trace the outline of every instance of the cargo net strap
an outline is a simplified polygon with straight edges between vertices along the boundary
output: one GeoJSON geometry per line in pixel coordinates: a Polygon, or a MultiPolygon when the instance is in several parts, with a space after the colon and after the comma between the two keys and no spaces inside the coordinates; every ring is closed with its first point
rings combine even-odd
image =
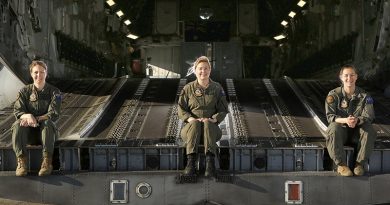
{"type": "Polygon", "coordinates": [[[178,112],[178,105],[177,103],[181,92],[183,88],[186,84],[187,83],[187,79],[180,79],[176,95],[176,98],[174,103],[170,110],[169,117],[168,127],[167,129],[166,138],[168,141],[168,142],[172,143],[176,142],[176,140],[180,139],[180,131],[183,123],[180,119],[179,121],[178,112]]]}
{"type": "Polygon", "coordinates": [[[295,118],[293,117],[289,111],[287,106],[283,100],[279,97],[278,93],[272,84],[271,80],[269,79],[263,79],[263,81],[279,113],[285,123],[288,130],[291,136],[297,140],[303,140],[303,138],[307,136],[307,134],[300,130],[299,124],[295,118]]]}
{"type": "Polygon", "coordinates": [[[143,79],[138,87],[137,91],[136,92],[132,97],[130,100],[126,100],[124,106],[124,107],[120,112],[118,119],[115,124],[110,130],[108,134],[108,139],[116,141],[123,139],[126,137],[125,132],[127,127],[131,126],[131,121],[134,117],[135,113],[139,110],[140,105],[139,104],[141,98],[149,83],[149,79],[143,79]]]}
{"type": "Polygon", "coordinates": [[[232,119],[234,135],[236,140],[237,145],[238,144],[244,144],[248,143],[248,133],[245,121],[244,122],[245,117],[243,113],[241,111],[239,102],[237,98],[235,89],[233,79],[226,79],[227,88],[229,100],[229,112],[231,113],[232,119]]]}

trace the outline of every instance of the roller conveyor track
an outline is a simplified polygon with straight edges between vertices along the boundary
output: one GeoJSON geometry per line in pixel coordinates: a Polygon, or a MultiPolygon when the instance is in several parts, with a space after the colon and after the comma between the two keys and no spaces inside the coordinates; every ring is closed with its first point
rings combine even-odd
{"type": "Polygon", "coordinates": [[[273,118],[271,114],[267,114],[267,109],[271,109],[272,102],[266,88],[261,80],[235,80],[234,84],[237,94],[238,100],[240,103],[241,111],[245,117],[245,122],[247,127],[248,133],[248,137],[253,140],[256,138],[266,138],[277,137],[277,131],[281,131],[282,129],[278,120],[278,119],[272,120],[271,125],[269,118],[273,118]],[[278,129],[275,127],[279,125],[278,129]]]}
{"type": "Polygon", "coordinates": [[[135,92],[141,80],[142,79],[130,79],[132,80],[127,80],[118,93],[114,98],[112,102],[104,114],[101,119],[87,137],[89,139],[95,139],[93,140],[101,139],[105,139],[109,138],[109,132],[113,127],[120,117],[120,113],[129,105],[128,103],[131,99],[135,92]]]}
{"type": "Polygon", "coordinates": [[[318,140],[323,140],[323,137],[320,131],[317,127],[312,117],[308,112],[299,99],[290,88],[285,80],[272,80],[273,85],[278,92],[280,98],[284,103],[286,107],[282,109],[286,109],[292,119],[294,125],[298,130],[301,135],[300,137],[310,139],[314,138],[318,138],[318,140]]]}
{"type": "Polygon", "coordinates": [[[164,141],[165,134],[167,130],[171,110],[176,98],[176,92],[178,88],[179,79],[151,79],[147,88],[141,99],[140,105],[129,128],[126,133],[126,139],[131,139],[153,141],[159,142],[160,141],[164,141]]]}

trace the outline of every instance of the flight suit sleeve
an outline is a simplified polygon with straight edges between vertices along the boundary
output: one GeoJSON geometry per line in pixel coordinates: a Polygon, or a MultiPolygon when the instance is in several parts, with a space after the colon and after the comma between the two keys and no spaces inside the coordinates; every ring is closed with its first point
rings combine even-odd
{"type": "Polygon", "coordinates": [[[224,119],[228,112],[228,107],[225,93],[222,87],[219,87],[218,96],[217,106],[216,109],[217,113],[215,113],[212,117],[212,118],[217,120],[217,123],[219,123],[224,120],[224,119]]]}
{"type": "Polygon", "coordinates": [[[56,121],[59,117],[61,111],[61,107],[62,99],[61,93],[58,89],[54,89],[52,93],[51,100],[50,105],[49,103],[48,111],[46,115],[47,117],[53,121],[56,121]]]}
{"type": "Polygon", "coordinates": [[[334,94],[330,92],[326,98],[325,103],[325,109],[327,120],[329,124],[335,121],[337,117],[338,118],[341,117],[337,115],[337,111],[338,99],[334,94]]]}
{"type": "Polygon", "coordinates": [[[189,98],[187,93],[184,87],[180,94],[178,102],[178,115],[181,120],[185,122],[188,121],[186,120],[192,116],[189,105],[188,104],[189,98]]]}
{"type": "Polygon", "coordinates": [[[28,114],[28,112],[26,102],[28,102],[28,100],[25,93],[21,90],[18,93],[17,99],[14,104],[14,111],[13,111],[16,118],[16,119],[20,119],[20,117],[24,114],[28,114]]]}
{"type": "Polygon", "coordinates": [[[373,104],[374,101],[372,97],[368,95],[363,99],[365,101],[362,103],[362,107],[363,106],[361,115],[359,116],[358,117],[359,120],[358,125],[361,125],[366,122],[372,123],[375,117],[375,114],[373,104]]]}

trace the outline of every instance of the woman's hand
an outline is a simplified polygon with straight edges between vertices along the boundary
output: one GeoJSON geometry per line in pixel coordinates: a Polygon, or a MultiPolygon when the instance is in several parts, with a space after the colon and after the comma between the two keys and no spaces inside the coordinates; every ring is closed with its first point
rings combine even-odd
{"type": "Polygon", "coordinates": [[[205,122],[208,121],[213,123],[217,123],[217,120],[212,118],[196,118],[198,119],[191,117],[187,119],[187,123],[188,121],[189,123],[196,120],[201,122],[205,122]]]}
{"type": "Polygon", "coordinates": [[[35,117],[31,114],[23,114],[20,118],[20,126],[27,127],[37,127],[37,121],[35,117]]]}
{"type": "Polygon", "coordinates": [[[346,125],[347,123],[348,127],[353,128],[355,127],[358,121],[358,118],[357,118],[353,116],[350,116],[346,118],[346,125]]]}

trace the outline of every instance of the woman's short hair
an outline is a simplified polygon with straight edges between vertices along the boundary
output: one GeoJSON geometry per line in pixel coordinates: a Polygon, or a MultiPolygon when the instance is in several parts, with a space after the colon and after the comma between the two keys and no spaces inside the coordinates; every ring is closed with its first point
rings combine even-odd
{"type": "Polygon", "coordinates": [[[47,71],[47,66],[45,62],[38,60],[33,60],[31,64],[29,65],[29,69],[30,73],[31,73],[34,66],[38,65],[42,67],[47,71]]]}
{"type": "Polygon", "coordinates": [[[195,70],[198,64],[202,62],[204,62],[208,64],[211,69],[211,65],[209,59],[205,56],[200,56],[194,63],[194,70],[195,70]]]}
{"type": "Polygon", "coordinates": [[[342,75],[343,71],[346,69],[353,69],[356,74],[357,74],[357,71],[354,65],[350,64],[347,64],[343,65],[340,69],[339,76],[342,75]]]}

